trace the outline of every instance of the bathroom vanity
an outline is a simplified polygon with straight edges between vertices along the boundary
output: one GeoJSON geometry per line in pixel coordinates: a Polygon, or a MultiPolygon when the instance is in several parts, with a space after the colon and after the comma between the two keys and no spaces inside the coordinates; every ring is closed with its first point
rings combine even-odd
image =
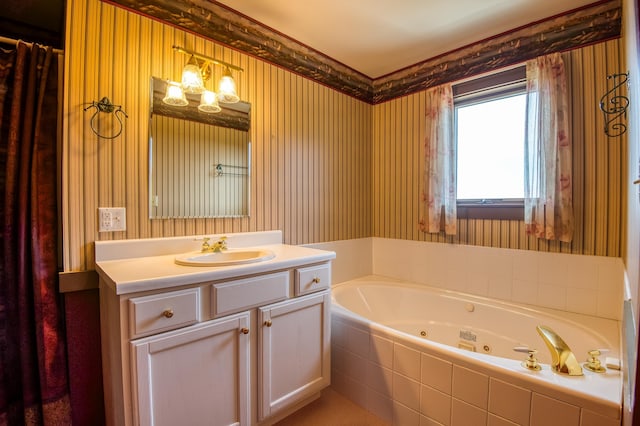
{"type": "Polygon", "coordinates": [[[319,396],[319,391],[330,384],[330,292],[332,252],[282,244],[280,232],[228,234],[229,254],[241,253],[243,249],[266,251],[272,255],[253,261],[212,266],[185,266],[176,263],[176,258],[187,252],[197,252],[203,243],[194,237],[96,242],[96,261],[100,282],[101,327],[106,416],[108,425],[267,425],[279,420],[319,396]]]}

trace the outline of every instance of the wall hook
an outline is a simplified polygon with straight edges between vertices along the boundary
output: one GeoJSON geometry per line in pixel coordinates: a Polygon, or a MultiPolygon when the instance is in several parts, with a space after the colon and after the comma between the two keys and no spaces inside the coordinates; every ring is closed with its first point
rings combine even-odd
{"type": "Polygon", "coordinates": [[[616,92],[620,87],[628,81],[628,73],[621,73],[607,76],[607,80],[613,80],[614,84],[613,88],[607,91],[600,101],[600,109],[603,111],[605,123],[605,134],[610,137],[614,137],[619,136],[625,133],[627,129],[627,124],[619,122],[612,123],[620,117],[626,118],[626,113],[630,103],[629,98],[616,92]]]}
{"type": "Polygon", "coordinates": [[[92,116],[90,120],[90,125],[91,129],[98,137],[106,139],[113,139],[120,135],[123,129],[123,123],[120,116],[117,114],[120,113],[126,118],[128,118],[128,116],[124,110],[123,111],[121,105],[114,105],[107,97],[103,97],[100,101],[96,102],[94,101],[88,106],[83,110],[86,111],[91,108],[96,108],[96,110],[92,116]],[[109,113],[113,113],[119,124],[119,130],[114,135],[108,136],[103,135],[98,132],[95,127],[94,122],[99,112],[109,113]]]}

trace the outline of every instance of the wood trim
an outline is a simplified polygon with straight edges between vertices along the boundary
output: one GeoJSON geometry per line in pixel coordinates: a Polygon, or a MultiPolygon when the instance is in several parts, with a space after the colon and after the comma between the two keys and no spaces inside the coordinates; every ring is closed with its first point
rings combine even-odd
{"type": "Polygon", "coordinates": [[[513,205],[457,205],[457,219],[474,219],[497,220],[524,220],[524,207],[521,205],[517,206],[513,205]]]}
{"type": "Polygon", "coordinates": [[[266,26],[213,1],[173,0],[101,0],[107,3],[114,4],[223,44],[229,47],[283,68],[370,104],[377,104],[421,91],[433,86],[495,70],[545,54],[574,49],[621,36],[622,14],[621,0],[602,1],[516,29],[427,60],[378,78],[373,79],[321,53],[266,26]]]}
{"type": "Polygon", "coordinates": [[[190,105],[184,106],[176,106],[165,104],[163,101],[167,88],[167,81],[157,77],[152,77],[152,87],[151,114],[155,114],[217,126],[235,129],[246,132],[250,131],[250,109],[251,105],[247,102],[241,101],[235,104],[227,104],[220,102],[221,111],[218,113],[202,113],[197,110],[200,103],[200,94],[184,93],[190,105]]]}
{"type": "Polygon", "coordinates": [[[99,288],[99,278],[97,272],[94,270],[86,270],[88,271],[66,272],[59,272],[59,292],[62,293],[95,289],[99,288]]]}

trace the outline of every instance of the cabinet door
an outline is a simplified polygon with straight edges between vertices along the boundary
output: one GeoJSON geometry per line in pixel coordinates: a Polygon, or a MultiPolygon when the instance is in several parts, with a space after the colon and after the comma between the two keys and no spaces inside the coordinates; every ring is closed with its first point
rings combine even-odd
{"type": "Polygon", "coordinates": [[[314,394],[330,384],[330,295],[328,291],[298,298],[260,308],[258,312],[259,380],[259,407],[258,412],[259,420],[263,420],[280,410],[314,394]]]}
{"type": "Polygon", "coordinates": [[[144,425],[208,425],[244,425],[250,422],[249,372],[250,366],[249,347],[249,313],[244,313],[196,325],[181,330],[169,332],[132,342],[132,366],[134,415],[138,413],[134,423],[144,425]]]}

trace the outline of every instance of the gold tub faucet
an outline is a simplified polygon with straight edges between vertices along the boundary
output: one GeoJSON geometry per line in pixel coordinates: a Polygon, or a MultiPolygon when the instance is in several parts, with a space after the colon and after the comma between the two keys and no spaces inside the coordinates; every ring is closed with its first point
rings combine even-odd
{"type": "Polygon", "coordinates": [[[572,352],[570,348],[558,334],[549,327],[538,325],[536,329],[548,348],[551,354],[552,360],[551,368],[556,372],[570,375],[571,376],[580,376],[584,374],[581,366],[572,352]]]}

